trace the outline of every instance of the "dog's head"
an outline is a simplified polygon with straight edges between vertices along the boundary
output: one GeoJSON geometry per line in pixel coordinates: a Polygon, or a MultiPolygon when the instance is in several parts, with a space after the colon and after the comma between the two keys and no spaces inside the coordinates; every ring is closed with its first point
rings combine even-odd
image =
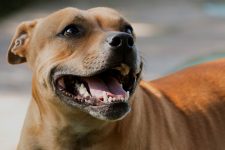
{"type": "Polygon", "coordinates": [[[76,111],[81,110],[99,119],[108,120],[115,120],[120,119],[126,115],[130,110],[130,100],[138,81],[142,68],[142,63],[135,45],[135,37],[131,25],[117,12],[109,8],[95,8],[84,11],[73,8],[66,8],[50,15],[44,18],[38,19],[33,21],[25,22],[18,26],[16,33],[13,38],[8,54],[8,61],[12,64],[16,64],[28,62],[33,71],[34,86],[39,88],[32,87],[42,96],[42,103],[53,103],[61,107],[65,107],[71,110],[76,111]]]}

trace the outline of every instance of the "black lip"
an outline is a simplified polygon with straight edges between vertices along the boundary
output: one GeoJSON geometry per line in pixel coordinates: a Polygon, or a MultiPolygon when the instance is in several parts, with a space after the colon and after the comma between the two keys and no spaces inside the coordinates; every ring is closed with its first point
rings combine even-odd
{"type": "MultiPolygon", "coordinates": [[[[84,102],[77,102],[71,99],[71,98],[64,95],[55,87],[55,83],[54,83],[57,79],[57,78],[67,75],[63,69],[59,69],[55,67],[55,68],[51,70],[49,79],[50,79],[53,91],[54,91],[58,98],[57,101],[66,105],[66,107],[68,107],[72,109],[79,109],[89,114],[95,118],[102,120],[108,120],[112,121],[119,120],[126,116],[126,114],[130,112],[131,108],[129,102],[129,100],[124,102],[125,101],[118,102],[114,102],[106,104],[104,103],[100,105],[93,105],[87,104],[84,102]]],[[[140,72],[137,74],[135,74],[136,79],[130,92],[130,97],[133,95],[134,91],[135,88],[140,78],[140,72]]],[[[77,75],[79,77],[88,77],[102,73],[108,69],[102,69],[104,70],[99,70],[87,76],[83,76],[77,75]]],[[[130,73],[131,72],[136,73],[134,72],[136,71],[131,69],[130,73]]],[[[70,73],[67,74],[71,75],[75,75],[71,73],[70,73]]]]}
{"type": "Polygon", "coordinates": [[[122,117],[120,116],[124,116],[125,113],[129,112],[129,105],[126,103],[115,103],[109,106],[107,112],[109,113],[105,114],[108,119],[112,120],[122,117]]]}
{"type": "MultiPolygon", "coordinates": [[[[77,72],[73,72],[69,69],[70,68],[64,69],[64,67],[55,66],[50,72],[50,80],[52,81],[57,77],[59,77],[65,75],[74,75],[78,77],[89,77],[97,75],[102,73],[106,71],[116,67],[119,66],[120,66],[121,62],[122,63],[124,62],[118,61],[113,63],[107,64],[106,65],[106,66],[101,68],[101,69],[94,71],[85,73],[77,72]]],[[[129,68],[134,68],[129,65],[127,65],[131,67],[129,68]]],[[[126,64],[125,62],[124,64],[126,64]]]]}
{"type": "MultiPolygon", "coordinates": [[[[129,113],[131,109],[128,103],[122,102],[118,103],[114,103],[110,105],[94,106],[89,107],[86,111],[92,111],[96,112],[102,116],[104,116],[104,118],[100,117],[99,119],[115,120],[120,119],[124,116],[125,116],[125,114],[129,113]]],[[[97,117],[98,119],[98,116],[94,116],[97,117]]]]}
{"type": "MultiPolygon", "coordinates": [[[[74,100],[74,99],[67,96],[62,93],[63,92],[59,90],[56,85],[57,84],[57,80],[62,77],[65,76],[69,75],[73,76],[82,77],[80,78],[84,77],[88,77],[96,75],[98,75],[105,72],[106,70],[110,70],[111,69],[106,69],[98,71],[95,71],[97,72],[91,74],[91,75],[86,76],[82,76],[71,74],[73,73],[68,74],[62,73],[65,71],[58,71],[57,69],[53,69],[51,72],[51,79],[52,87],[58,97],[63,101],[66,99],[66,101],[69,101],[69,99],[72,101],[74,101],[80,105],[87,106],[98,106],[98,105],[100,106],[104,104],[105,103],[100,103],[100,105],[97,101],[99,100],[95,99],[90,99],[95,102],[91,103],[92,104],[86,103],[84,102],[86,101],[82,101],[74,100]],[[96,101],[96,105],[94,104],[96,101]]],[[[136,79],[132,85],[132,89],[129,89],[130,95],[133,93],[133,90],[136,84],[135,85],[136,79]]],[[[113,102],[112,103],[113,105],[113,102]]]]}

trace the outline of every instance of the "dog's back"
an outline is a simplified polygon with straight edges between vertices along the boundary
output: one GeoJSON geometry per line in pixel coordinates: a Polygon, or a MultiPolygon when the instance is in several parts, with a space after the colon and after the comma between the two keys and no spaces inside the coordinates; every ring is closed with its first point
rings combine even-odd
{"type": "Polygon", "coordinates": [[[152,136],[150,141],[157,141],[150,144],[155,145],[154,149],[177,149],[188,150],[192,149],[197,150],[220,150],[224,149],[225,139],[225,70],[224,72],[225,64],[225,60],[219,60],[217,61],[208,63],[189,68],[163,78],[147,83],[143,82],[141,83],[142,87],[150,93],[150,105],[148,109],[154,109],[151,113],[155,114],[155,116],[151,114],[150,118],[151,128],[155,123],[155,128],[149,129],[152,136]],[[154,97],[151,95],[157,95],[154,97]]]}

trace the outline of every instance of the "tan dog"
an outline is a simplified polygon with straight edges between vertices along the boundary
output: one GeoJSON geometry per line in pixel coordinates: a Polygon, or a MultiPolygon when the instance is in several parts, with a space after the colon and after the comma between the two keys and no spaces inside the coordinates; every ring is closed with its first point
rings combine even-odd
{"type": "Polygon", "coordinates": [[[108,8],[95,8],[84,11],[73,8],[67,8],[40,19],[23,23],[18,27],[9,49],[8,59],[10,63],[15,64],[27,62],[33,71],[32,98],[27,115],[18,148],[20,150],[146,150],[225,150],[225,61],[223,60],[194,67],[164,78],[149,83],[141,81],[139,86],[138,82],[142,68],[142,63],[134,42],[132,28],[128,22],[117,12],[108,8]]]}

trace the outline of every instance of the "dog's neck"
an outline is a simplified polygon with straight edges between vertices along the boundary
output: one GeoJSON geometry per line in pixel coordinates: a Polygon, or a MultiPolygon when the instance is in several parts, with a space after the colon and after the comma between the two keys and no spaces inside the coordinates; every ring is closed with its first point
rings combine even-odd
{"type": "MultiPolygon", "coordinates": [[[[150,136],[154,135],[154,132],[161,132],[165,127],[156,126],[155,120],[159,120],[163,125],[167,124],[166,116],[163,112],[159,113],[155,113],[155,111],[163,110],[164,104],[150,99],[142,96],[147,96],[144,91],[139,86],[133,97],[132,102],[132,109],[130,113],[123,119],[119,121],[113,122],[107,122],[96,119],[87,114],[82,112],[77,112],[81,114],[74,114],[74,116],[80,116],[75,118],[74,119],[73,114],[68,114],[59,112],[56,107],[42,104],[41,109],[38,100],[39,97],[35,97],[35,92],[33,92],[33,99],[31,102],[25,122],[26,121],[22,135],[26,137],[22,137],[19,145],[19,149],[32,149],[23,147],[30,146],[33,148],[46,149],[52,150],[51,149],[57,150],[63,149],[67,150],[74,149],[78,150],[81,149],[90,150],[116,149],[120,148],[125,145],[124,149],[135,149],[134,144],[139,148],[142,146],[151,145],[151,141],[146,141],[142,139],[139,135],[141,132],[152,131],[150,136]],[[155,116],[155,114],[160,114],[159,116],[155,116]],[[47,109],[51,109],[52,110],[44,111],[47,109]],[[47,141],[47,145],[43,145],[47,141]],[[145,106],[150,106],[151,108],[147,107],[145,106]],[[31,136],[35,134],[36,136],[31,136]]],[[[162,133],[159,138],[168,137],[162,133]]],[[[151,149],[148,147],[143,147],[140,149],[151,149]]],[[[154,143],[155,139],[153,137],[152,142],[154,143]]]]}
{"type": "MultiPolygon", "coordinates": [[[[50,104],[46,102],[53,100],[46,100],[36,88],[32,86],[32,98],[27,115],[25,121],[18,149],[47,149],[51,150],[52,149],[59,150],[63,149],[67,150],[74,149],[78,150],[81,149],[87,149],[90,147],[95,147],[100,150],[101,147],[106,147],[103,145],[107,145],[114,141],[116,145],[122,141],[121,139],[123,136],[119,134],[124,134],[120,126],[121,121],[116,122],[112,122],[102,121],[94,118],[88,114],[77,110],[73,113],[67,111],[66,106],[64,111],[64,109],[60,108],[61,112],[57,109],[57,105],[50,104]],[[48,141],[46,145],[42,145],[48,141]],[[32,136],[35,134],[37,136],[32,136]]],[[[36,85],[35,83],[32,85],[36,85]]]]}

